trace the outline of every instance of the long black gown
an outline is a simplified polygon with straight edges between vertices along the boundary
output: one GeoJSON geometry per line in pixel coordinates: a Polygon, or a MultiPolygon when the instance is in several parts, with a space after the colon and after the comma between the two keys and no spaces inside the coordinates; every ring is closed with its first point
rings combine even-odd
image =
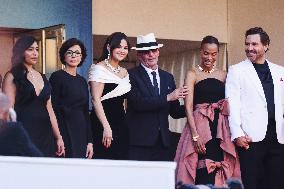
{"type": "MultiPolygon", "coordinates": [[[[221,81],[217,79],[213,78],[208,78],[203,80],[202,80],[197,83],[194,88],[194,97],[193,102],[195,107],[196,104],[209,103],[215,103],[219,101],[220,100],[225,98],[225,84],[221,81]]],[[[209,122],[212,138],[211,140],[207,142],[205,146],[206,148],[206,154],[204,155],[198,155],[198,159],[201,160],[206,159],[210,159],[216,161],[223,161],[223,151],[220,146],[220,139],[216,138],[217,131],[217,127],[219,114],[219,110],[215,108],[215,116],[213,122],[209,122]]],[[[215,172],[208,174],[206,168],[200,168],[202,169],[197,169],[196,176],[196,180],[195,184],[207,184],[209,183],[214,184],[215,182],[215,172]]]]}
{"type": "Polygon", "coordinates": [[[17,114],[17,120],[21,122],[29,135],[32,141],[41,152],[47,157],[54,157],[56,152],[55,139],[53,134],[49,115],[46,106],[48,100],[49,100],[51,92],[50,84],[44,75],[42,73],[42,77],[44,82],[44,87],[37,97],[37,95],[33,85],[27,78],[27,71],[19,72],[12,69],[11,72],[14,78],[14,83],[16,86],[16,92],[15,103],[14,107],[17,114]]]}
{"type": "Polygon", "coordinates": [[[91,129],[90,125],[89,108],[89,97],[88,86],[86,81],[83,77],[78,74],[75,76],[69,74],[63,70],[59,70],[52,74],[49,80],[51,84],[52,88],[52,102],[57,118],[59,124],[59,128],[63,137],[64,142],[66,150],[65,157],[76,158],[86,158],[86,148],[88,143],[92,143],[91,129]]]}
{"type": "MultiPolygon", "coordinates": [[[[91,114],[91,118],[93,134],[94,142],[95,158],[102,159],[115,159],[119,160],[124,159],[128,159],[128,132],[125,121],[125,113],[123,103],[126,95],[122,95],[108,99],[102,101],[102,103],[106,117],[110,125],[112,130],[113,140],[110,148],[105,148],[102,143],[103,131],[103,127],[98,118],[93,110],[91,114]]],[[[105,83],[103,92],[102,96],[103,96],[118,86],[114,83],[105,83]]]]}

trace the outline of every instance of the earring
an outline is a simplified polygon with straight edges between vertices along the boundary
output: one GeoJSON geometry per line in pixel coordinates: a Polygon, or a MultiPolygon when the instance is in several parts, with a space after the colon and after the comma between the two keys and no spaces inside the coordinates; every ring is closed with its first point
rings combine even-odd
{"type": "Polygon", "coordinates": [[[109,61],[110,57],[110,52],[108,50],[108,56],[107,58],[109,61]]]}
{"type": "Polygon", "coordinates": [[[107,44],[107,48],[108,54],[107,60],[111,59],[110,58],[110,48],[109,44],[107,44]]]}

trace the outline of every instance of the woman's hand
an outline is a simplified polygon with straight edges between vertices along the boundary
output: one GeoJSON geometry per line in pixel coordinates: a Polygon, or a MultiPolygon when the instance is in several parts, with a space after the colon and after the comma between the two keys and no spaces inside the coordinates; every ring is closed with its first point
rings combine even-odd
{"type": "Polygon", "coordinates": [[[195,142],[194,140],[193,142],[195,150],[198,154],[206,154],[206,150],[205,146],[202,141],[200,137],[198,137],[195,142]]]}
{"type": "Polygon", "coordinates": [[[112,135],[112,131],[110,127],[108,126],[109,127],[105,127],[103,133],[103,137],[102,142],[105,147],[108,148],[111,146],[111,143],[113,139],[112,135]]]}
{"type": "Polygon", "coordinates": [[[61,156],[65,157],[65,150],[64,143],[62,137],[58,137],[56,141],[57,145],[57,150],[56,154],[57,156],[61,156]]]}
{"type": "Polygon", "coordinates": [[[93,152],[93,144],[92,143],[88,143],[87,145],[86,154],[86,158],[91,159],[92,159],[94,153],[93,152]]]}

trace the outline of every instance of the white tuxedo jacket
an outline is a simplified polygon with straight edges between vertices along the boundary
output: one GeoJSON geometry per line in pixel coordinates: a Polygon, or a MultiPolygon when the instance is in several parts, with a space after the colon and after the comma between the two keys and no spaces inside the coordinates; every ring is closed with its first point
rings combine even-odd
{"type": "MultiPolygon", "coordinates": [[[[226,81],[226,96],[229,100],[230,110],[229,122],[232,139],[233,140],[238,137],[247,135],[252,138],[252,142],[258,142],[263,140],[266,134],[268,122],[268,116],[267,103],[262,85],[257,73],[251,61],[247,59],[235,65],[230,66],[226,81]]],[[[275,115],[277,138],[280,144],[284,144],[284,121],[283,117],[284,97],[284,68],[266,60],[268,64],[273,80],[274,86],[275,115]]]]}

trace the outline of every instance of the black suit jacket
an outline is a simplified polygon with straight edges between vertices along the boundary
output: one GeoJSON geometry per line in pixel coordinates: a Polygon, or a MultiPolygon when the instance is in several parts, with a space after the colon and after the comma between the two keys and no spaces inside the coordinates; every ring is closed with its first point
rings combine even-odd
{"type": "Polygon", "coordinates": [[[129,71],[130,80],[131,86],[131,90],[128,94],[127,99],[127,106],[126,119],[129,130],[130,141],[130,145],[145,146],[151,146],[155,144],[157,140],[160,132],[161,133],[162,141],[165,146],[169,146],[171,141],[170,140],[170,133],[169,129],[168,116],[170,115],[174,118],[180,118],[185,117],[185,110],[184,106],[181,106],[178,100],[170,102],[167,102],[167,95],[176,89],[175,82],[172,74],[169,73],[160,69],[159,68],[160,84],[160,96],[154,96],[154,89],[152,85],[151,81],[146,71],[142,66],[139,66],[130,70],[129,71]]]}
{"type": "Polygon", "coordinates": [[[0,155],[9,156],[25,156],[38,157],[42,157],[43,155],[32,142],[29,137],[29,136],[25,130],[20,122],[7,122],[9,123],[4,123],[0,124],[0,155]]]}

